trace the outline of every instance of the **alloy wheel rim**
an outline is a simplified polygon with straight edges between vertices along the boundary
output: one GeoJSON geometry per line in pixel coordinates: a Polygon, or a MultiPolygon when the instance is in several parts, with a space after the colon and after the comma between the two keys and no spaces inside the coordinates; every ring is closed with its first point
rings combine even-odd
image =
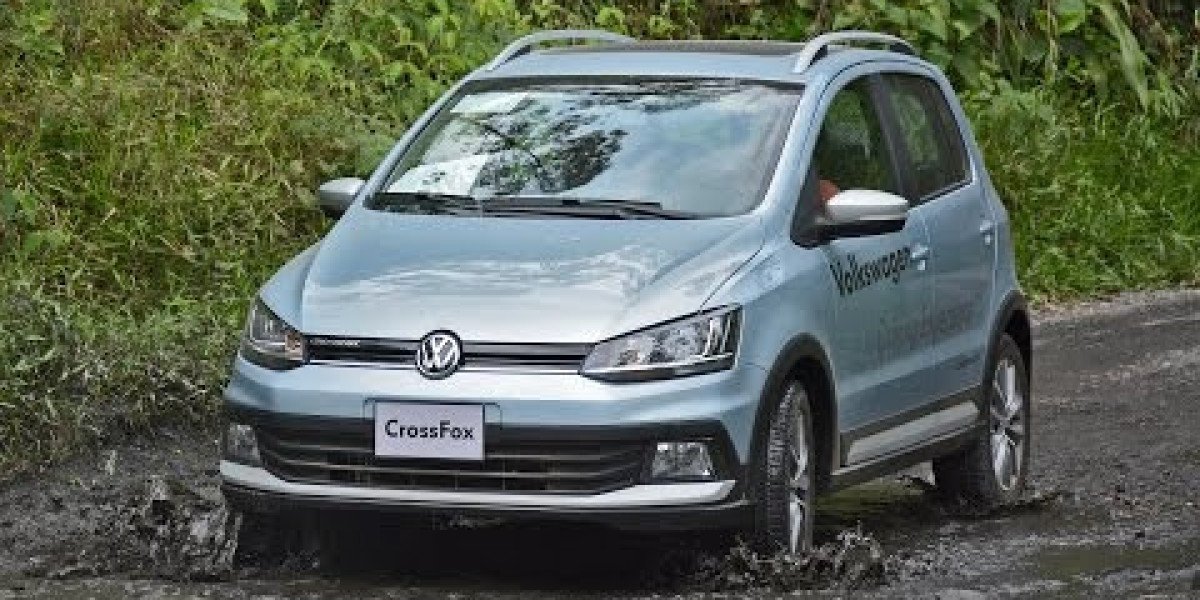
{"type": "Polygon", "coordinates": [[[794,431],[788,451],[788,550],[793,553],[804,550],[806,545],[806,525],[809,514],[808,493],[810,488],[808,462],[809,464],[809,454],[803,413],[797,412],[793,427],[794,431]]]}
{"type": "Polygon", "coordinates": [[[1024,399],[1019,386],[1017,367],[1012,360],[1006,358],[998,363],[993,379],[993,391],[990,405],[991,415],[990,436],[993,468],[997,483],[1005,492],[1013,489],[1018,483],[1023,464],[1026,424],[1024,413],[1024,399]]]}

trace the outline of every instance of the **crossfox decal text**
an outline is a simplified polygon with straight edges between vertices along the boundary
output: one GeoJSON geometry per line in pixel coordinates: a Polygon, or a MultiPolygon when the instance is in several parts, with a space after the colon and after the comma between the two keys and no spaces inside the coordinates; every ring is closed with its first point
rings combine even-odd
{"type": "Polygon", "coordinates": [[[437,439],[441,438],[464,439],[474,439],[475,435],[474,428],[453,426],[449,420],[441,420],[437,426],[426,426],[406,425],[395,419],[385,421],[384,432],[388,437],[429,438],[437,439]]]}
{"type": "Polygon", "coordinates": [[[908,268],[912,252],[910,247],[906,246],[860,264],[856,255],[848,254],[845,267],[840,258],[836,259],[829,265],[839,291],[842,296],[847,296],[885,279],[891,279],[894,284],[899,282],[900,274],[908,268]]]}

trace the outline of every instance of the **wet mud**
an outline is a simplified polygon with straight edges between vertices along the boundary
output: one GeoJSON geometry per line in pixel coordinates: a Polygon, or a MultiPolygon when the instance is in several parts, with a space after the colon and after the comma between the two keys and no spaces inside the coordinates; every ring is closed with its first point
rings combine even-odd
{"type": "Polygon", "coordinates": [[[1035,334],[1033,483],[1023,502],[992,514],[969,514],[937,503],[927,467],[840,493],[818,503],[817,551],[807,557],[757,556],[726,534],[634,534],[579,524],[398,520],[364,513],[245,519],[226,510],[217,487],[217,447],[214,433],[165,431],[147,438],[119,443],[68,464],[0,484],[0,598],[243,598],[610,597],[769,597],[812,589],[839,595],[922,598],[1200,596],[1200,371],[1200,292],[1129,296],[1041,315],[1035,334]]]}
{"type": "Polygon", "coordinates": [[[195,491],[185,482],[155,476],[148,480],[143,491],[122,504],[116,504],[108,515],[94,523],[92,530],[83,533],[80,548],[54,555],[26,570],[27,575],[61,579],[115,574],[182,581],[226,580],[232,576],[243,516],[231,512],[221,499],[209,498],[195,491]]]}

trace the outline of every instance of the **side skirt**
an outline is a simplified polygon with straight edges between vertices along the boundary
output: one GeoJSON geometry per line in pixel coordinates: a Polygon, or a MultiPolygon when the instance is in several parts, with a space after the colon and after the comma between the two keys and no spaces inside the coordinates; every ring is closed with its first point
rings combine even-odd
{"type": "Polygon", "coordinates": [[[956,452],[978,437],[982,425],[976,424],[964,429],[938,437],[925,444],[903,450],[839,469],[832,474],[830,491],[835,491],[898,472],[926,461],[956,452]]]}
{"type": "Polygon", "coordinates": [[[879,421],[843,433],[840,438],[842,453],[839,458],[842,466],[834,471],[831,478],[831,488],[838,489],[892,473],[940,456],[954,452],[973,439],[979,432],[983,422],[982,394],[979,387],[973,387],[927,405],[888,417],[879,421]]]}

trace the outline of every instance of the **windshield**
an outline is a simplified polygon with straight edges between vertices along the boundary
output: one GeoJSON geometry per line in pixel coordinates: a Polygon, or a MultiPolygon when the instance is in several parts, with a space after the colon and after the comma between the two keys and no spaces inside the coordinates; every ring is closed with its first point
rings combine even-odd
{"type": "Polygon", "coordinates": [[[622,206],[633,207],[638,215],[728,216],[746,212],[757,206],[774,167],[799,91],[743,82],[695,81],[526,85],[464,93],[425,128],[400,160],[381,192],[367,203],[370,208],[401,212],[434,212],[450,198],[470,200],[456,205],[463,210],[520,206],[522,200],[536,200],[535,207],[564,206],[589,208],[622,206]]]}

